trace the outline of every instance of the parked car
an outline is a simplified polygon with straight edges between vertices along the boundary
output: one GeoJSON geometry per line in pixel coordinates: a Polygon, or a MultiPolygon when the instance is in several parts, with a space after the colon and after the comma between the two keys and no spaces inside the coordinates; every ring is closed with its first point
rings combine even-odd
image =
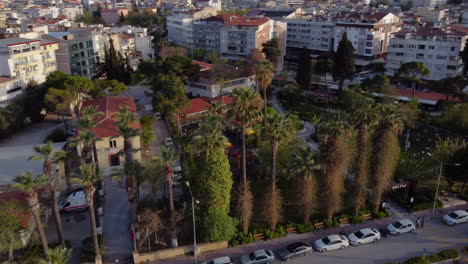
{"type": "Polygon", "coordinates": [[[453,212],[442,217],[442,221],[449,225],[454,225],[462,223],[467,223],[468,221],[468,212],[465,210],[457,210],[453,212]]]}
{"type": "Polygon", "coordinates": [[[325,252],[330,250],[343,249],[349,246],[349,242],[347,238],[343,235],[339,235],[335,234],[336,235],[330,235],[321,239],[315,241],[314,245],[317,251],[321,252],[325,252]]]}
{"type": "Polygon", "coordinates": [[[161,120],[161,113],[160,112],[156,112],[155,114],[154,112],[154,115],[156,119],[157,120],[161,120]]]}
{"type": "Polygon", "coordinates": [[[77,189],[67,196],[64,200],[59,203],[59,210],[62,212],[67,212],[85,210],[89,207],[88,206],[86,199],[85,192],[83,189],[77,189]]]}
{"type": "Polygon", "coordinates": [[[278,253],[279,258],[284,261],[289,261],[291,258],[299,256],[304,256],[310,254],[313,250],[310,244],[306,242],[297,242],[295,243],[290,244],[287,246],[279,250],[278,253]]]}
{"type": "Polygon", "coordinates": [[[377,242],[381,237],[381,235],[379,231],[375,229],[371,228],[366,228],[350,234],[349,236],[348,234],[348,239],[351,245],[358,246],[362,244],[373,243],[377,242]]]}
{"type": "Polygon", "coordinates": [[[222,257],[216,258],[206,262],[201,263],[203,264],[232,264],[231,259],[227,256],[222,257]]]}
{"type": "Polygon", "coordinates": [[[275,259],[274,253],[270,250],[255,250],[255,251],[249,254],[243,255],[241,258],[241,263],[244,264],[269,264],[276,260],[275,259]]]}
{"type": "Polygon", "coordinates": [[[165,146],[166,146],[168,147],[173,145],[173,139],[170,137],[166,137],[164,141],[165,146]]]}
{"type": "Polygon", "coordinates": [[[412,232],[416,229],[412,221],[408,219],[403,219],[388,225],[387,228],[390,234],[393,235],[398,235],[402,233],[412,232]]]}

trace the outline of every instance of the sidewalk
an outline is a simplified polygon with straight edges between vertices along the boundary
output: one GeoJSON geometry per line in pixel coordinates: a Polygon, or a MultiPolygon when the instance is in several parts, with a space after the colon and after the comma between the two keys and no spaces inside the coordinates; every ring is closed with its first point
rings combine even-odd
{"type": "MultiPolygon", "coordinates": [[[[317,230],[310,233],[298,234],[291,234],[284,238],[263,241],[259,241],[253,244],[243,245],[213,252],[210,252],[200,255],[198,261],[206,261],[217,257],[228,256],[235,258],[257,249],[275,249],[286,246],[288,244],[299,241],[312,241],[331,234],[336,234],[343,230],[346,234],[354,232],[360,229],[369,227],[379,229],[401,218],[399,217],[390,217],[390,218],[371,220],[356,225],[352,225],[345,227],[337,227],[329,229],[317,230]]],[[[468,205],[459,206],[450,208],[437,209],[435,214],[433,215],[430,210],[423,211],[412,214],[405,217],[414,221],[419,217],[425,217],[426,222],[432,219],[438,219],[443,215],[449,212],[459,209],[468,209],[468,205]]],[[[193,257],[187,256],[182,256],[176,258],[156,262],[159,264],[189,264],[193,263],[193,257]]]]}

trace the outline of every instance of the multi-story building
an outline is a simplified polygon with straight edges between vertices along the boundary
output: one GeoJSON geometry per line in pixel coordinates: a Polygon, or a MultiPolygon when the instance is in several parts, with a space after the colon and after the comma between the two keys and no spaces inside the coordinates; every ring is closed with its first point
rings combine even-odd
{"type": "Polygon", "coordinates": [[[424,7],[420,7],[416,9],[416,15],[421,16],[423,22],[437,22],[442,20],[447,16],[449,9],[435,8],[424,7]]]}
{"type": "Polygon", "coordinates": [[[3,107],[8,105],[11,101],[14,98],[18,95],[21,94],[22,87],[24,87],[24,84],[21,79],[17,78],[14,78],[0,77],[0,107],[3,107]]]}
{"type": "Polygon", "coordinates": [[[331,51],[334,46],[334,22],[330,21],[320,21],[296,19],[287,20],[287,44],[288,52],[296,49],[300,49],[305,48],[315,53],[326,52],[331,51]]]}
{"type": "Polygon", "coordinates": [[[197,8],[212,7],[216,8],[218,11],[222,10],[222,0],[196,0],[195,4],[197,8]]]}
{"type": "Polygon", "coordinates": [[[42,37],[59,43],[59,48],[56,52],[57,64],[59,70],[69,74],[80,75],[89,78],[95,77],[95,56],[92,37],[91,30],[86,28],[80,28],[76,29],[70,29],[64,32],[52,32],[42,37]]]}
{"type": "Polygon", "coordinates": [[[122,16],[126,17],[128,15],[129,11],[127,8],[117,8],[113,9],[106,9],[101,11],[101,17],[106,24],[109,25],[114,25],[118,23],[121,17],[122,16]]]}
{"type": "Polygon", "coordinates": [[[9,39],[0,39],[0,76],[5,76],[11,78],[16,78],[21,80],[25,84],[26,84],[32,81],[39,83],[44,82],[48,74],[53,71],[57,70],[57,66],[55,52],[58,48],[57,42],[45,40],[18,38],[11,38],[9,39]]]}
{"type": "Polygon", "coordinates": [[[173,15],[167,17],[167,21],[168,41],[173,43],[191,48],[193,45],[193,21],[199,20],[213,16],[217,14],[216,8],[210,7],[206,7],[202,9],[186,11],[174,13],[173,15]]]}
{"type": "Polygon", "coordinates": [[[393,76],[401,65],[408,62],[422,62],[424,66],[430,70],[430,75],[424,78],[430,80],[439,80],[447,77],[451,77],[462,73],[463,63],[459,55],[465,44],[468,37],[468,29],[460,27],[453,26],[445,29],[427,28],[421,28],[414,31],[410,30],[405,30],[392,34],[391,36],[386,65],[386,74],[393,76]]]}
{"type": "Polygon", "coordinates": [[[447,4],[447,0],[402,0],[398,2],[403,5],[407,5],[411,2],[413,7],[439,7],[443,6],[447,4]]]}
{"type": "Polygon", "coordinates": [[[355,48],[355,52],[356,58],[355,62],[357,66],[365,67],[367,65],[374,62],[382,62],[387,52],[388,42],[390,38],[390,34],[398,31],[401,29],[402,23],[397,16],[391,13],[379,12],[378,13],[364,14],[346,14],[338,19],[335,25],[334,36],[334,51],[336,51],[343,34],[346,32],[348,38],[355,48]]]}

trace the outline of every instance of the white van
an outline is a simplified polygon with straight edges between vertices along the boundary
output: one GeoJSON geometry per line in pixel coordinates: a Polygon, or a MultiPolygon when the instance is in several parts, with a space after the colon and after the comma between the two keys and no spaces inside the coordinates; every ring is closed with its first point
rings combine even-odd
{"type": "Polygon", "coordinates": [[[86,210],[88,207],[84,190],[77,190],[68,195],[59,205],[59,210],[62,212],[69,212],[73,211],[86,210]]]}

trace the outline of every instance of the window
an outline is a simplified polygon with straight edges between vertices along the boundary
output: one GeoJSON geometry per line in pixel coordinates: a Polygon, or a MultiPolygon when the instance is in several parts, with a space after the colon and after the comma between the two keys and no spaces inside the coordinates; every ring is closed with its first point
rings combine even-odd
{"type": "Polygon", "coordinates": [[[424,50],[425,49],[425,45],[418,45],[418,49],[420,49],[424,50]]]}
{"type": "Polygon", "coordinates": [[[82,49],[84,48],[84,46],[82,42],[79,43],[79,48],[82,49]]]}
{"type": "Polygon", "coordinates": [[[109,142],[110,148],[116,148],[117,146],[116,140],[110,140],[109,142]]]}
{"type": "Polygon", "coordinates": [[[413,49],[417,47],[414,45],[408,45],[408,48],[413,48],[413,49]]]}
{"type": "Polygon", "coordinates": [[[416,58],[419,59],[423,59],[424,58],[424,54],[416,54],[416,58]]]}
{"type": "Polygon", "coordinates": [[[448,56],[438,55],[435,57],[439,60],[445,60],[448,58],[446,57],[448,56]]]}
{"type": "Polygon", "coordinates": [[[435,46],[430,45],[429,48],[430,49],[432,50],[435,49],[435,46]]]}
{"type": "Polygon", "coordinates": [[[448,65],[447,64],[447,69],[450,70],[456,70],[456,66],[448,65]]]}
{"type": "Polygon", "coordinates": [[[366,42],[366,47],[372,47],[373,45],[373,43],[371,42],[366,42]]]}
{"type": "Polygon", "coordinates": [[[365,54],[372,54],[372,50],[370,49],[366,49],[365,52],[365,54]]]}

